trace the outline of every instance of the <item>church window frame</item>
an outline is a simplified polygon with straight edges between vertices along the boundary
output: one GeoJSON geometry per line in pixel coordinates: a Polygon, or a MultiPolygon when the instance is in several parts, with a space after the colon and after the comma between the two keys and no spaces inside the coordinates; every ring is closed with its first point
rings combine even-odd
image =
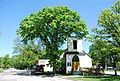
{"type": "Polygon", "coordinates": [[[76,51],[77,47],[77,40],[73,40],[73,49],[75,49],[76,51]]]}
{"type": "Polygon", "coordinates": [[[67,66],[71,66],[71,62],[69,62],[68,61],[67,66]]]}

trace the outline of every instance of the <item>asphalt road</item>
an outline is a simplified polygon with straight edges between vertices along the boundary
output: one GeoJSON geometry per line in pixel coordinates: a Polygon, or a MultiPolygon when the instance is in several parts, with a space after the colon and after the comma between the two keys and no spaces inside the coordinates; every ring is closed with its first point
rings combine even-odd
{"type": "Polygon", "coordinates": [[[73,80],[68,80],[61,77],[62,78],[58,77],[54,76],[55,77],[45,77],[38,75],[39,76],[31,75],[30,76],[30,71],[24,70],[19,70],[11,68],[7,70],[6,70],[2,73],[0,73],[0,81],[71,81],[73,80]]]}
{"type": "MultiPolygon", "coordinates": [[[[20,70],[11,68],[4,71],[5,72],[0,73],[0,81],[71,81],[73,80],[68,80],[64,77],[60,77],[56,76],[52,77],[48,77],[39,75],[35,76],[37,75],[31,75],[30,71],[24,70],[20,70]]],[[[114,75],[114,71],[105,71],[105,74],[109,74],[114,75]]],[[[118,73],[119,76],[120,74],[120,72],[116,72],[118,73]]],[[[74,77],[76,76],[72,76],[70,77],[74,77]]]]}

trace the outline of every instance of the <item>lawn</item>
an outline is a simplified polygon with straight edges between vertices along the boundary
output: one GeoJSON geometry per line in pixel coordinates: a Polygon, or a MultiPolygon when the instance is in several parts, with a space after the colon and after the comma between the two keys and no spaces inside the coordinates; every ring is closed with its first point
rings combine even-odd
{"type": "Polygon", "coordinates": [[[120,76],[101,76],[103,77],[97,76],[91,76],[87,77],[71,77],[67,78],[75,81],[120,81],[120,76]]]}

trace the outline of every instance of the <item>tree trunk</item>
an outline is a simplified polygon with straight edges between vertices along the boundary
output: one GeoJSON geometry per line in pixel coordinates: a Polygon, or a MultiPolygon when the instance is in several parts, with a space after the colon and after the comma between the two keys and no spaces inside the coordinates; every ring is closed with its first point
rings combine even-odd
{"type": "Polygon", "coordinates": [[[99,75],[100,69],[100,65],[97,65],[96,72],[95,71],[96,75],[99,75]]]}
{"type": "Polygon", "coordinates": [[[56,66],[54,61],[53,68],[53,73],[56,74],[56,66]]]}
{"type": "Polygon", "coordinates": [[[114,68],[115,76],[117,76],[117,70],[116,63],[114,61],[113,68],[114,68]]]}
{"type": "Polygon", "coordinates": [[[115,76],[117,76],[117,72],[116,68],[114,68],[115,74],[115,76]]]}

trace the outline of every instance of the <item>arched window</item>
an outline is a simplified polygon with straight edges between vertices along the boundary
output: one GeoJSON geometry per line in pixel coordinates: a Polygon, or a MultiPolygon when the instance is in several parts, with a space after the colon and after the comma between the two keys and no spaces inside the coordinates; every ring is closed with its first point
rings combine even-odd
{"type": "Polygon", "coordinates": [[[72,60],[74,62],[79,62],[79,57],[76,55],[75,55],[72,60]]]}
{"type": "Polygon", "coordinates": [[[71,66],[71,62],[69,62],[68,61],[67,66],[71,66]]]}

